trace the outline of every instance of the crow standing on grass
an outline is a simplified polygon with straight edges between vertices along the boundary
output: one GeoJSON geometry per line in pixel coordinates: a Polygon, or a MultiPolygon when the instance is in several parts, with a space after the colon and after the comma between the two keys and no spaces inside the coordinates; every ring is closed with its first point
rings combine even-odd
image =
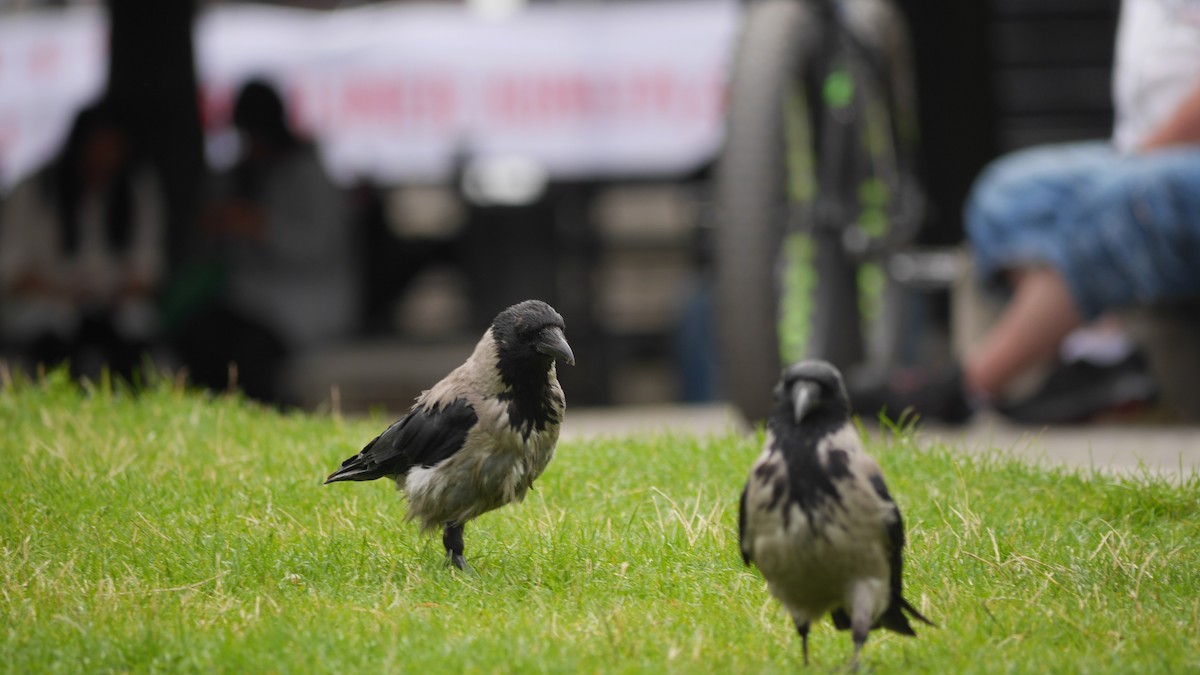
{"type": "Polygon", "coordinates": [[[904,535],[900,512],[884,484],[879,466],[865,451],[850,418],[850,404],[840,373],[829,363],[810,359],[786,368],[776,389],[776,402],[768,418],[765,448],[754,464],[741,499],[739,515],[739,539],[744,562],[758,566],[772,592],[789,610],[802,640],[804,660],[807,666],[810,623],[829,612],[837,630],[851,630],[855,649],[850,667],[856,667],[869,631],[880,626],[905,635],[915,635],[906,615],[933,626],[902,595],[901,575],[904,535]]]}
{"type": "Polygon", "coordinates": [[[409,503],[407,519],[419,519],[423,532],[442,528],[448,563],[465,570],[463,529],[466,522],[484,513],[522,499],[553,456],[565,408],[565,397],[556,376],[555,359],[574,365],[574,356],[565,338],[563,318],[545,302],[529,300],[505,309],[497,316],[467,361],[418,397],[411,410],[328,477],[324,483],[349,480],[360,481],[389,477],[405,492],[409,503]]]}

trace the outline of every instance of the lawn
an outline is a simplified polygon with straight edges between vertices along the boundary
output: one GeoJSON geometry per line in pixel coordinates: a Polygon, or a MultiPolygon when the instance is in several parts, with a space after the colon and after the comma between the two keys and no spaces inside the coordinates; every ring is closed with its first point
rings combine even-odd
{"type": "MultiPolygon", "coordinates": [[[[205,397],[160,381],[138,395],[100,385],[81,391],[53,374],[43,384],[8,384],[0,398],[0,669],[9,672],[781,672],[801,669],[800,646],[785,612],[767,595],[761,576],[741,564],[735,539],[737,496],[759,444],[755,436],[610,438],[566,443],[525,503],[486,515],[466,528],[467,555],[475,576],[443,569],[440,538],[423,538],[403,520],[404,504],[388,482],[321,485],[322,478],[390,420],[274,413],[231,397],[205,397]]],[[[912,433],[874,434],[870,441],[905,515],[910,543],[906,558],[906,595],[941,628],[918,627],[918,639],[874,632],[863,655],[867,672],[1200,672],[1200,480],[1171,483],[1149,477],[1119,479],[1026,467],[1000,457],[969,458],[945,448],[917,449],[912,433]]],[[[812,634],[814,672],[839,671],[851,655],[850,638],[823,621],[812,634]]]]}

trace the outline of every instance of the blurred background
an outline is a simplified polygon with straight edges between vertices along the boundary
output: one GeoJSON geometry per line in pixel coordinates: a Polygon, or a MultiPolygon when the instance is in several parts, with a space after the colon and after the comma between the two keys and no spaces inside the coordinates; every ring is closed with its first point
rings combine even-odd
{"type": "MultiPolygon", "coordinates": [[[[90,236],[125,246],[129,256],[65,271],[46,245],[0,238],[0,264],[10,288],[78,286],[73,310],[54,302],[28,307],[9,296],[0,310],[0,354],[17,364],[61,357],[83,375],[105,363],[131,367],[130,347],[217,390],[233,382],[261,400],[313,409],[329,405],[335,385],[341,409],[399,408],[464,358],[497,311],[526,297],[544,298],[564,315],[579,365],[559,373],[573,406],[722,401],[722,376],[713,338],[710,174],[722,142],[726,85],[744,7],[732,0],[391,2],[227,2],[132,0],[73,2],[0,1],[0,187],[6,220],[68,217],[67,245],[86,250],[90,236]],[[122,195],[89,211],[89,175],[122,195]],[[35,261],[45,275],[20,276],[21,259],[35,261]]],[[[935,247],[960,243],[962,201],[981,167],[1002,152],[1048,141],[1106,137],[1112,125],[1110,76],[1117,0],[906,0],[898,3],[909,19],[914,45],[922,143],[920,160],[929,206],[920,242],[935,247]]],[[[948,286],[930,291],[920,330],[931,343],[947,342],[951,322],[948,286]]]]}

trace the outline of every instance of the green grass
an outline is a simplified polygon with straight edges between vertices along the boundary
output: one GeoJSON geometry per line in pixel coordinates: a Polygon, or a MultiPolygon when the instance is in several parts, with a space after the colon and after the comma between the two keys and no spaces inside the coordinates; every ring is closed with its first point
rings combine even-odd
{"type": "MultiPolygon", "coordinates": [[[[208,398],[159,383],[137,396],[100,386],[80,391],[53,374],[47,383],[10,385],[0,397],[0,671],[31,673],[133,671],[214,672],[782,672],[801,668],[800,649],[788,619],[755,572],[742,567],[735,540],[737,495],[759,443],[752,437],[652,437],[567,442],[524,504],[487,515],[467,527],[467,554],[477,576],[443,570],[440,540],[420,537],[403,519],[404,504],[387,482],[321,486],[322,478],[388,421],[274,414],[234,398],[208,398]]],[[[906,564],[906,595],[941,628],[923,628],[917,640],[875,632],[863,655],[868,672],[1196,672],[1200,667],[1200,485],[1194,478],[1173,484],[1148,477],[1126,480],[1033,469],[998,457],[971,459],[945,449],[917,450],[909,433],[871,441],[906,516],[910,544],[906,564]]],[[[851,655],[850,638],[823,621],[812,634],[814,671],[839,671],[851,655]]]]}

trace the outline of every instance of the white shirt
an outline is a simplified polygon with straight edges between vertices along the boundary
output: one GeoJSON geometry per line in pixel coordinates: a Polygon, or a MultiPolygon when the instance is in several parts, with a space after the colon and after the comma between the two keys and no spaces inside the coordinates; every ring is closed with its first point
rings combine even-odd
{"type": "Polygon", "coordinates": [[[329,181],[315,151],[306,147],[281,160],[267,175],[259,197],[267,219],[265,237],[260,241],[230,241],[228,250],[230,303],[248,315],[265,322],[293,349],[309,348],[344,336],[353,326],[356,314],[356,293],[352,228],[344,194],[329,181]]]}
{"type": "Polygon", "coordinates": [[[1170,117],[1188,94],[1200,85],[1200,0],[1123,0],[1117,36],[1113,86],[1115,114],[1114,145],[1121,152],[1131,151],[1151,132],[1170,117]]]}
{"type": "Polygon", "coordinates": [[[133,177],[133,206],[129,243],[121,250],[114,249],[105,233],[105,203],[99,194],[85,194],[80,202],[78,245],[73,253],[65,250],[57,210],[41,184],[43,174],[36,174],[19,184],[0,204],[0,334],[19,341],[49,331],[65,335],[73,331],[86,305],[105,306],[118,310],[118,322],[126,322],[124,314],[136,315],[126,333],[143,333],[150,330],[144,307],[128,307],[118,296],[122,289],[134,282],[153,289],[160,282],[164,266],[165,216],[159,181],[151,171],[139,171],[133,177]],[[60,288],[69,289],[64,297],[16,293],[15,284],[32,271],[60,288]]]}

